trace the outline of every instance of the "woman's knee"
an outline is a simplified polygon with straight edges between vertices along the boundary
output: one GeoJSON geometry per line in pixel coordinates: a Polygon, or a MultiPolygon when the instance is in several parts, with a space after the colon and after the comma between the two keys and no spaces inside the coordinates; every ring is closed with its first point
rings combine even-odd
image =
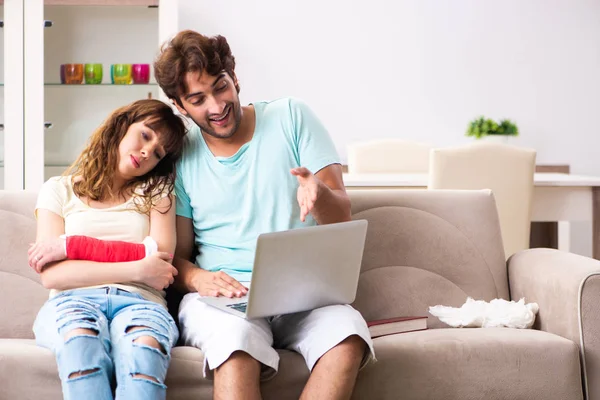
{"type": "MultiPolygon", "coordinates": [[[[159,350],[165,354],[168,352],[164,347],[155,337],[148,335],[144,335],[136,338],[131,342],[135,343],[155,348],[159,350]]],[[[131,333],[137,331],[144,330],[148,330],[150,327],[142,326],[132,326],[127,329],[125,333],[131,333]]]]}
{"type": "MultiPolygon", "coordinates": [[[[64,338],[65,342],[74,337],[83,335],[90,336],[97,336],[98,332],[94,330],[82,328],[76,328],[66,333],[64,338]]],[[[89,375],[100,370],[100,367],[92,368],[89,369],[70,372],[67,379],[71,379],[84,376],[89,375]]]]}
{"type": "Polygon", "coordinates": [[[92,329],[82,328],[74,328],[66,333],[64,337],[64,341],[66,342],[70,339],[75,336],[87,335],[88,336],[96,336],[98,335],[98,331],[92,329]]]}
{"type": "Polygon", "coordinates": [[[120,343],[115,349],[122,353],[119,359],[124,360],[123,371],[130,378],[150,381],[163,385],[170,360],[170,352],[171,348],[170,339],[164,332],[160,332],[156,327],[140,325],[126,327],[125,333],[120,339],[120,343]]]}
{"type": "MultiPolygon", "coordinates": [[[[139,336],[131,342],[136,344],[151,347],[161,351],[163,354],[167,354],[164,348],[153,336],[143,335],[145,336],[139,336]]],[[[162,383],[159,377],[146,374],[141,372],[132,372],[131,374],[132,378],[144,379],[152,381],[158,383],[162,383]]],[[[142,326],[136,326],[128,328],[127,333],[134,332],[140,330],[148,329],[148,327],[142,326]]],[[[150,370],[147,372],[151,372],[150,370]]]]}
{"type": "Polygon", "coordinates": [[[57,363],[62,377],[70,380],[98,373],[112,374],[113,367],[111,358],[105,345],[96,330],[84,328],[74,328],[65,333],[64,338],[64,343],[57,353],[57,363]]]}

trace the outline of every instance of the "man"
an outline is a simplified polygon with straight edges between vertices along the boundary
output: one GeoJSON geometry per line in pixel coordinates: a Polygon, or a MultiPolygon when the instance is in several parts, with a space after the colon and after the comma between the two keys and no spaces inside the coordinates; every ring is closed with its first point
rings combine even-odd
{"type": "Polygon", "coordinates": [[[200,348],[205,353],[205,377],[214,378],[215,399],[260,399],[260,378],[267,379],[276,373],[280,359],[274,347],[295,350],[304,357],[312,374],[303,392],[303,398],[326,399],[348,399],[351,395],[358,370],[373,357],[373,347],[365,321],[359,313],[348,305],[329,306],[306,312],[252,320],[245,320],[197,301],[198,296],[243,296],[248,290],[242,283],[250,281],[257,235],[263,233],[350,220],[350,203],[343,184],[339,159],[328,133],[308,107],[298,100],[284,99],[241,106],[234,58],[225,37],[207,37],[192,31],[182,31],[164,46],[154,65],[156,80],[181,113],[196,122],[188,136],[176,183],[177,207],[177,248],[174,262],[179,272],[176,283],[181,290],[189,292],[182,300],[179,311],[182,337],[186,344],[200,348]],[[194,263],[190,262],[196,248],[199,252],[194,263]]]}

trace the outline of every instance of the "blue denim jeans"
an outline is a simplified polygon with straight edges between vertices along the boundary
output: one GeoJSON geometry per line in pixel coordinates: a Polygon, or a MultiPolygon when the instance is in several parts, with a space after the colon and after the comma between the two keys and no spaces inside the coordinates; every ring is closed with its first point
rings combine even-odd
{"type": "Polygon", "coordinates": [[[91,289],[79,289],[62,292],[46,302],[38,314],[34,326],[37,345],[51,349],[55,353],[64,399],[96,399],[100,400],[119,399],[135,400],[140,399],[166,399],[166,387],[164,383],[170,359],[170,351],[178,339],[178,330],[171,316],[162,305],[146,300],[140,295],[112,287],[91,289]],[[163,349],[158,349],[136,340],[142,337],[153,337],[163,349]],[[66,335],[75,328],[88,329],[98,334],[78,334],[65,339],[66,335]],[[74,376],[78,372],[86,373],[74,376]]]}

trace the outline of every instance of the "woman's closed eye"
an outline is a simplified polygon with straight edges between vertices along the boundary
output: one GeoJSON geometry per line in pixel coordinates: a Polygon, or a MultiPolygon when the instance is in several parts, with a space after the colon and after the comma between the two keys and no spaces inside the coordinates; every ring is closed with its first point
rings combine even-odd
{"type": "MultiPolygon", "coordinates": [[[[149,141],[150,139],[150,135],[144,131],[143,130],[141,134],[142,138],[146,141],[149,141]]],[[[159,160],[160,160],[164,157],[159,150],[155,150],[154,153],[155,157],[159,160]]]]}

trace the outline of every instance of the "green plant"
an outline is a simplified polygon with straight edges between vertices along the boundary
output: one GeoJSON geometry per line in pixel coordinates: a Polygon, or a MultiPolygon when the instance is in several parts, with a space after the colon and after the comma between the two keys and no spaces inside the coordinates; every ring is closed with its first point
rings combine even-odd
{"type": "Polygon", "coordinates": [[[513,122],[507,119],[504,119],[497,123],[491,119],[487,119],[482,116],[470,122],[466,131],[466,136],[472,136],[478,139],[488,135],[495,135],[518,136],[519,133],[518,128],[513,122]]]}

